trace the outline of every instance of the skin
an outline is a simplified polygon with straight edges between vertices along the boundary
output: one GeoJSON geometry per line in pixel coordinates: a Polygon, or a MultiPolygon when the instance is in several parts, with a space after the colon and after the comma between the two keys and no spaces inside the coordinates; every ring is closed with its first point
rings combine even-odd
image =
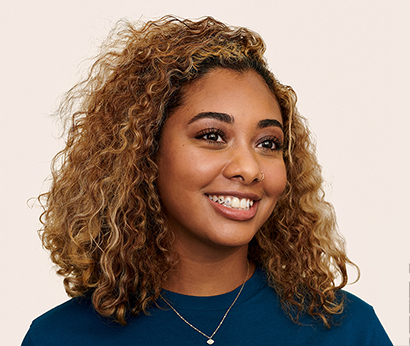
{"type": "MultiPolygon", "coordinates": [[[[238,72],[226,69],[217,69],[185,88],[182,105],[172,114],[164,125],[157,162],[159,171],[157,186],[169,224],[175,236],[174,247],[180,257],[179,263],[171,272],[165,288],[178,293],[202,296],[221,294],[231,291],[243,283],[246,276],[248,244],[273,211],[274,207],[286,184],[286,171],[281,148],[283,142],[282,119],[278,102],[262,78],[255,71],[238,72]],[[249,210],[238,210],[220,205],[209,199],[209,195],[227,195],[254,200],[254,204],[249,210]],[[259,182],[262,170],[265,178],[259,182]]],[[[255,269],[252,263],[248,279],[255,269]]]]}

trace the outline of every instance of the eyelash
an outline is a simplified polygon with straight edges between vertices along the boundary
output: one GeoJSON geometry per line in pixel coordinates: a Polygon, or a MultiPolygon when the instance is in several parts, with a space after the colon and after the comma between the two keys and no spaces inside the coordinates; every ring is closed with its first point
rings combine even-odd
{"type": "MultiPolygon", "coordinates": [[[[195,139],[202,140],[214,145],[221,145],[225,143],[226,139],[225,133],[221,130],[216,128],[209,128],[199,132],[195,137],[195,139]],[[211,140],[204,137],[211,134],[213,134],[222,139],[224,141],[212,140],[211,140]]],[[[257,146],[261,145],[263,143],[268,141],[272,142],[274,148],[266,148],[262,147],[262,149],[272,151],[279,151],[283,150],[283,143],[275,136],[268,136],[263,138],[258,142],[257,146]]]]}
{"type": "Polygon", "coordinates": [[[258,146],[263,143],[269,141],[273,143],[274,147],[275,148],[264,148],[262,149],[273,151],[279,151],[283,150],[283,143],[277,137],[273,136],[269,136],[263,138],[259,141],[258,146]]]}
{"type": "Polygon", "coordinates": [[[224,144],[225,140],[226,136],[225,136],[224,132],[219,129],[215,128],[208,128],[210,129],[206,129],[198,133],[195,137],[195,139],[198,139],[207,141],[209,143],[219,145],[224,144]],[[220,137],[224,142],[222,142],[214,140],[207,139],[204,137],[211,134],[214,134],[220,137]]]}

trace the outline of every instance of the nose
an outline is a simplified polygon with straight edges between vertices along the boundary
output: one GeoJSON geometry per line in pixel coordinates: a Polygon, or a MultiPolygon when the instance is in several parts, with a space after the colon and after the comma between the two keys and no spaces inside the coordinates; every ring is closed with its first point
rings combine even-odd
{"type": "Polygon", "coordinates": [[[229,156],[228,164],[224,167],[223,174],[226,178],[233,180],[238,180],[247,185],[256,182],[263,181],[263,173],[261,173],[260,165],[259,165],[256,153],[242,147],[235,150],[230,151],[229,156]]]}

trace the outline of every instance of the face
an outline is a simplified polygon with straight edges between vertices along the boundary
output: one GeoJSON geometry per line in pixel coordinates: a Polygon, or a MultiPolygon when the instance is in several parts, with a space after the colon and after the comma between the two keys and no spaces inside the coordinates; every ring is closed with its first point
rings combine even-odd
{"type": "Polygon", "coordinates": [[[157,185],[167,219],[175,236],[175,247],[198,251],[203,247],[220,249],[229,248],[246,247],[256,233],[272,213],[274,207],[286,184],[286,172],[282,154],[282,145],[284,138],[281,113],[277,100],[262,78],[254,70],[241,73],[226,69],[218,69],[211,72],[185,89],[182,104],[167,120],[163,129],[157,161],[159,172],[157,185]]]}

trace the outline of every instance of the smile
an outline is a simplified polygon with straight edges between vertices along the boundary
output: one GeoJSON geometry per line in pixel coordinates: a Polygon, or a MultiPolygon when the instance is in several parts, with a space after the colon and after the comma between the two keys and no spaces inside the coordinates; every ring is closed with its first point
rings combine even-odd
{"type": "Polygon", "coordinates": [[[208,198],[212,201],[220,204],[226,207],[241,210],[249,210],[249,208],[253,206],[254,201],[250,199],[244,198],[241,199],[237,197],[233,196],[227,196],[219,195],[221,196],[211,195],[207,195],[208,198]]]}

